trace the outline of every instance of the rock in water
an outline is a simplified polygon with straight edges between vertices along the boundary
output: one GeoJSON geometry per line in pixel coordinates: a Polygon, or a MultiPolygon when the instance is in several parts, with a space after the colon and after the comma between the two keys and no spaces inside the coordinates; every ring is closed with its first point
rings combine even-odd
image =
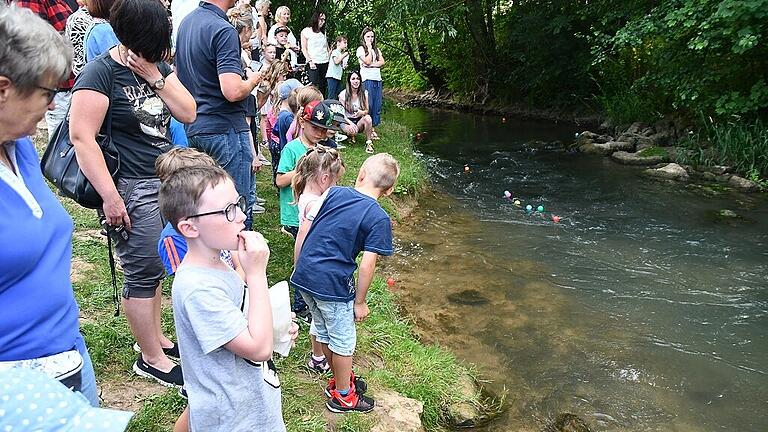
{"type": "Polygon", "coordinates": [[[620,163],[627,165],[655,165],[666,161],[667,157],[660,155],[644,156],[639,152],[635,153],[631,153],[623,151],[618,151],[611,155],[612,159],[620,163]]]}
{"type": "Polygon", "coordinates": [[[473,305],[471,306],[486,304],[490,301],[487,298],[483,297],[479,291],[471,289],[449,294],[447,297],[450,302],[466,305],[473,305]]]}
{"type": "Polygon", "coordinates": [[[591,432],[585,421],[576,415],[569,413],[560,413],[557,417],[545,430],[548,432],[591,432]]]}
{"type": "Polygon", "coordinates": [[[675,163],[670,163],[665,166],[661,168],[655,169],[649,169],[644,171],[644,173],[650,176],[659,178],[682,181],[686,181],[689,179],[689,175],[685,169],[679,165],[675,163]]]}
{"type": "Polygon", "coordinates": [[[479,400],[480,391],[474,379],[468,375],[462,375],[455,385],[458,390],[460,395],[460,400],[448,406],[448,416],[450,424],[456,428],[464,428],[476,426],[484,421],[485,415],[478,407],[477,401],[479,400]]]}
{"type": "Polygon", "coordinates": [[[419,415],[423,412],[423,406],[422,402],[408,398],[397,393],[389,391],[376,391],[376,408],[374,412],[378,418],[376,425],[372,428],[372,432],[424,432],[419,415]]]}
{"type": "Polygon", "coordinates": [[[728,181],[729,185],[743,192],[755,192],[759,190],[758,184],[750,180],[741,177],[736,175],[732,175],[728,181]]]}

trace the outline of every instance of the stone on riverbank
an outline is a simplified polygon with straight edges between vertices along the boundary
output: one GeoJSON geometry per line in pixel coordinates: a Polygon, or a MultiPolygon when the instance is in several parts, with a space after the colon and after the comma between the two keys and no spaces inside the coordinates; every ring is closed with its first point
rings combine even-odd
{"type": "Polygon", "coordinates": [[[660,154],[646,156],[641,152],[632,153],[624,151],[616,151],[610,157],[617,162],[627,165],[643,165],[648,166],[657,164],[668,161],[668,157],[660,154]]]}
{"type": "Polygon", "coordinates": [[[736,175],[733,175],[729,178],[728,183],[729,185],[743,192],[757,192],[760,188],[758,184],[750,180],[736,175]]]}
{"type": "Polygon", "coordinates": [[[611,141],[604,143],[590,143],[582,145],[578,147],[579,151],[586,154],[605,155],[609,155],[617,151],[629,151],[634,149],[633,144],[627,142],[615,141],[611,141]]]}
{"type": "Polygon", "coordinates": [[[669,163],[663,167],[655,169],[648,169],[644,171],[645,174],[654,177],[658,178],[674,180],[679,181],[688,181],[690,177],[685,169],[679,165],[675,163],[669,163]]]}
{"type": "Polygon", "coordinates": [[[448,413],[449,422],[453,427],[460,428],[472,427],[478,425],[485,419],[485,415],[473,401],[480,401],[480,391],[474,379],[468,375],[463,375],[457,381],[456,386],[461,396],[459,401],[450,405],[448,409],[448,413]]]}
{"type": "Polygon", "coordinates": [[[374,411],[377,417],[376,425],[372,428],[372,432],[423,432],[420,416],[423,411],[423,403],[417,400],[405,397],[395,392],[385,391],[376,391],[376,408],[374,411]]]}

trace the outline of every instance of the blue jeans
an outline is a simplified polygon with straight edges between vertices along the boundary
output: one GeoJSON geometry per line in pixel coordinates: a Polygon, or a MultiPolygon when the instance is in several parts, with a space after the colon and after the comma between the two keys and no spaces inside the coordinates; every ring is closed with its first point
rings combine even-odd
{"type": "Polygon", "coordinates": [[[249,135],[250,131],[237,132],[232,127],[227,133],[219,134],[199,134],[188,137],[190,146],[206,153],[212,157],[228,172],[233,179],[238,194],[247,198],[247,206],[245,225],[246,229],[250,230],[252,226],[252,210],[254,202],[251,202],[251,168],[253,157],[249,135]]]}
{"type": "Polygon", "coordinates": [[[368,94],[369,113],[372,119],[372,123],[374,127],[379,125],[381,121],[381,113],[383,100],[382,99],[382,81],[365,80],[364,83],[364,87],[368,94]]]}
{"type": "Polygon", "coordinates": [[[328,77],[327,80],[327,99],[331,99],[335,100],[338,99],[338,95],[342,89],[342,81],[337,79],[328,77]]]}
{"type": "Polygon", "coordinates": [[[81,392],[93,407],[99,407],[99,400],[97,390],[95,374],[92,363],[87,350],[83,336],[81,334],[76,340],[76,348],[83,358],[83,367],[81,371],[81,392]]]}

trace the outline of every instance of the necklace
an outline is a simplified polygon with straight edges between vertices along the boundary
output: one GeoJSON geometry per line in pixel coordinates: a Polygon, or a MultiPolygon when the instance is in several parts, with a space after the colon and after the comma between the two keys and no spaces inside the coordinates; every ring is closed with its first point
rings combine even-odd
{"type": "Polygon", "coordinates": [[[121,64],[129,70],[133,76],[138,86],[142,86],[137,76],[131,68],[127,64],[128,49],[121,44],[117,46],[118,51],[118,55],[121,64]],[[123,55],[126,55],[124,60],[123,55]]]}

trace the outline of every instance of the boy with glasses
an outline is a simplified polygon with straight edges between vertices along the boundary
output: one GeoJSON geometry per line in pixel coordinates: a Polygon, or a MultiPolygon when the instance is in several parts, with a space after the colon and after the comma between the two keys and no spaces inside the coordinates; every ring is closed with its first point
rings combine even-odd
{"type": "MultiPolygon", "coordinates": [[[[224,431],[249,431],[254,430],[285,431],[281,410],[281,386],[270,361],[273,345],[272,313],[267,286],[266,269],[270,251],[263,237],[257,232],[245,231],[244,198],[239,195],[230,176],[220,167],[203,166],[183,168],[173,173],[161,186],[159,198],[162,214],[186,240],[188,250],[175,275],[172,292],[175,325],[178,338],[189,405],[179,422],[186,422],[188,411],[189,430],[224,431]],[[220,258],[221,250],[237,250],[248,288],[246,292],[242,278],[220,258]]],[[[294,324],[290,332],[295,339],[298,328],[294,324]]]]}

